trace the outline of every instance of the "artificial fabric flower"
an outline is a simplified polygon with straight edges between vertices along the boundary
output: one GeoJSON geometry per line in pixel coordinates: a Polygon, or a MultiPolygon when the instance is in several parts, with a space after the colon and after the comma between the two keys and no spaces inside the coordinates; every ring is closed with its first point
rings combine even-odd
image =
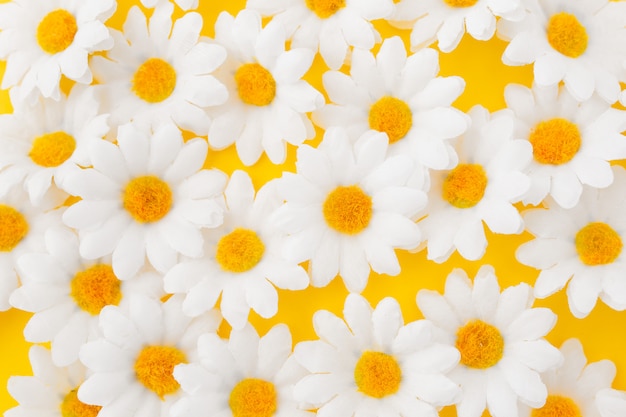
{"type": "Polygon", "coordinates": [[[440,341],[459,350],[461,357],[459,365],[447,375],[450,379],[461,386],[463,397],[456,406],[458,417],[480,417],[486,408],[492,417],[519,417],[518,401],[536,409],[544,405],[547,397],[547,389],[539,374],[559,366],[563,358],[559,351],[543,338],[555,325],[557,316],[548,308],[532,308],[533,301],[532,290],[528,285],[523,283],[507,288],[501,293],[493,268],[487,264],[480,268],[472,283],[463,270],[456,269],[447,277],[444,295],[428,290],[420,290],[417,296],[417,303],[425,318],[432,321],[441,330],[440,341]]]}
{"type": "Polygon", "coordinates": [[[65,224],[78,230],[80,239],[80,255],[87,259],[95,259],[111,254],[114,274],[123,281],[130,278],[145,264],[145,257],[159,272],[165,272],[175,264],[179,253],[192,257],[202,256],[203,240],[200,229],[206,227],[215,227],[222,223],[222,193],[227,177],[222,171],[202,169],[208,150],[207,142],[200,137],[183,142],[181,131],[172,124],[163,125],[152,133],[127,123],[118,129],[117,145],[104,140],[94,142],[91,151],[92,168],[76,170],[64,178],[62,188],[81,199],[69,207],[62,218],[65,224]]]}
{"type": "Polygon", "coordinates": [[[606,388],[599,391],[596,396],[596,404],[601,417],[621,417],[626,415],[626,392],[610,388],[606,388]]]}
{"type": "Polygon", "coordinates": [[[315,55],[313,51],[292,46],[291,50],[285,50],[285,31],[282,25],[272,21],[262,29],[261,15],[245,8],[235,17],[224,11],[220,14],[215,25],[215,41],[226,48],[229,58],[216,74],[232,93],[228,102],[213,112],[214,119],[208,134],[209,144],[217,149],[223,149],[234,143],[240,160],[247,166],[255,164],[264,152],[274,164],[284,163],[286,156],[286,142],[296,146],[315,136],[315,131],[306,113],[318,109],[324,102],[323,96],[302,78],[309,69],[315,55]]]}

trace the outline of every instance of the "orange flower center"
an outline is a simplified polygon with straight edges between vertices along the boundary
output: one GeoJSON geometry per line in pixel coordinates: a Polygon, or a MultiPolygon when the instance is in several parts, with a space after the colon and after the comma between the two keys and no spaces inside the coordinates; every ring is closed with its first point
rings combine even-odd
{"type": "Polygon", "coordinates": [[[533,147],[533,155],[535,160],[540,163],[558,165],[569,162],[577,153],[581,145],[581,135],[577,125],[565,119],[559,118],[556,118],[538,123],[530,134],[529,140],[533,147]]]}
{"type": "Polygon", "coordinates": [[[167,183],[155,176],[148,175],[135,178],[128,183],[123,194],[123,206],[137,222],[144,223],[154,222],[163,218],[170,210],[173,203],[172,191],[167,183]]]}
{"type": "Polygon", "coordinates": [[[242,228],[238,228],[220,239],[217,245],[216,260],[223,270],[238,273],[247,271],[255,267],[262,258],[265,250],[265,247],[262,241],[254,231],[242,228]]]}
{"type": "Polygon", "coordinates": [[[50,54],[55,54],[63,51],[71,45],[78,30],[76,20],[74,16],[66,10],[62,9],[57,9],[47,14],[40,22],[37,29],[37,42],[43,51],[50,54]]]}
{"type": "Polygon", "coordinates": [[[172,66],[167,62],[159,58],[150,58],[143,63],[137,70],[134,75],[132,81],[132,91],[140,98],[149,103],[157,103],[169,98],[176,86],[177,77],[176,72],[172,66]]]}
{"type": "Polygon", "coordinates": [[[29,226],[24,216],[14,208],[9,206],[0,204],[0,252],[10,252],[16,247],[27,234],[29,229],[29,226]]]}
{"type": "Polygon", "coordinates": [[[504,340],[499,330],[493,326],[480,320],[472,320],[457,330],[457,334],[456,347],[459,351],[461,355],[460,363],[471,368],[482,369],[489,368],[497,364],[503,355],[504,349],[504,340]]]}
{"type": "Polygon", "coordinates": [[[354,374],[354,378],[357,386],[360,391],[369,396],[376,398],[381,398],[396,393],[399,389],[402,378],[402,373],[399,364],[393,356],[382,352],[372,351],[365,351],[359,359],[355,367],[354,374]]]}
{"type": "Polygon", "coordinates": [[[345,0],[306,0],[306,4],[308,8],[314,12],[320,19],[325,19],[335,14],[339,10],[344,7],[346,4],[345,0]]]}
{"type": "Polygon", "coordinates": [[[588,36],[585,28],[574,15],[564,12],[555,14],[551,17],[548,23],[547,34],[548,41],[555,50],[568,57],[572,58],[576,58],[580,56],[586,51],[588,43],[588,36]]]}
{"type": "Polygon", "coordinates": [[[43,167],[56,167],[62,164],[71,157],[75,150],[76,146],[75,138],[63,131],[58,131],[51,133],[45,134],[36,138],[33,142],[29,155],[32,161],[36,164],[43,167]]]}
{"type": "Polygon", "coordinates": [[[544,406],[532,411],[531,417],[583,417],[578,405],[570,398],[558,395],[549,395],[544,406]]]}
{"type": "Polygon", "coordinates": [[[89,405],[82,402],[78,399],[77,394],[77,388],[70,391],[64,398],[61,404],[61,417],[96,417],[101,409],[101,406],[89,405]]]}
{"type": "Polygon", "coordinates": [[[239,382],[232,390],[229,399],[229,404],[233,417],[271,417],[277,409],[277,393],[274,385],[270,382],[264,380],[252,378],[248,378],[239,382]]]}
{"type": "Polygon", "coordinates": [[[103,307],[107,305],[118,305],[121,298],[121,283],[114,273],[111,265],[98,264],[76,274],[71,283],[71,295],[79,307],[83,310],[93,315],[98,315],[103,307]]]}
{"type": "Polygon", "coordinates": [[[328,226],[339,232],[351,235],[360,233],[368,226],[372,216],[373,210],[371,197],[364,192],[360,187],[356,185],[350,186],[340,186],[329,193],[323,205],[323,213],[328,226]]]}
{"type": "Polygon", "coordinates": [[[258,63],[251,63],[242,65],[238,68],[235,74],[235,79],[239,96],[244,103],[257,106],[265,106],[270,104],[274,100],[276,93],[276,83],[271,73],[258,63]]]}
{"type": "Polygon", "coordinates": [[[482,166],[477,164],[460,164],[450,172],[445,179],[443,185],[443,199],[455,207],[463,209],[472,207],[482,200],[488,181],[486,174],[482,166]]]}
{"type": "Polygon", "coordinates": [[[135,361],[134,368],[137,378],[145,387],[153,392],[163,399],[165,395],[174,393],[178,390],[180,386],[173,375],[174,368],[179,364],[186,363],[186,357],[184,353],[177,348],[168,346],[151,345],[142,349],[135,361]]]}
{"type": "Polygon", "coordinates": [[[394,143],[403,138],[412,127],[412,113],[408,105],[402,100],[392,97],[383,97],[371,106],[369,114],[369,124],[371,129],[387,133],[390,143],[394,143]]]}
{"type": "Polygon", "coordinates": [[[580,259],[584,264],[592,266],[612,263],[620,255],[623,245],[623,243],[619,234],[615,230],[605,223],[599,222],[593,222],[588,224],[577,232],[575,239],[575,246],[580,259]]]}

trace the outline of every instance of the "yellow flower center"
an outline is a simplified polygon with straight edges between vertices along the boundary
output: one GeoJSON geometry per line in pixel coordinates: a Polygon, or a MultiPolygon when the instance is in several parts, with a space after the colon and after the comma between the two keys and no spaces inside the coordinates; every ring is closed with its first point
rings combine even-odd
{"type": "Polygon", "coordinates": [[[587,265],[602,265],[612,263],[620,255],[623,245],[620,235],[606,223],[598,222],[593,222],[588,224],[577,232],[575,239],[575,246],[580,260],[587,265]]]}
{"type": "Polygon", "coordinates": [[[460,164],[450,172],[445,179],[443,185],[443,197],[447,202],[456,207],[461,209],[473,207],[483,198],[488,180],[485,172],[482,166],[478,164],[460,164]]]}
{"type": "Polygon", "coordinates": [[[165,395],[174,393],[178,390],[180,386],[173,375],[174,368],[179,364],[186,363],[186,357],[184,353],[175,347],[166,346],[152,345],[142,349],[135,361],[134,368],[137,378],[145,387],[153,392],[163,399],[165,395]]]}
{"type": "Polygon", "coordinates": [[[103,307],[107,305],[118,305],[121,298],[120,282],[114,273],[111,266],[102,264],[98,264],[76,274],[71,283],[71,295],[79,307],[83,310],[93,315],[98,315],[103,307]]]}
{"type": "Polygon", "coordinates": [[[277,409],[277,393],[274,385],[270,382],[264,380],[252,378],[248,378],[239,382],[232,390],[229,399],[229,404],[233,417],[271,417],[277,409]]]}
{"type": "Polygon", "coordinates": [[[368,226],[371,219],[373,210],[371,197],[363,192],[361,188],[355,184],[351,186],[339,186],[329,193],[323,205],[323,213],[328,226],[339,232],[351,235],[359,233],[368,226]]]}
{"type": "Polygon", "coordinates": [[[314,12],[319,18],[325,19],[335,14],[339,10],[344,7],[346,4],[345,0],[306,0],[306,4],[308,8],[314,12]]]}
{"type": "Polygon", "coordinates": [[[250,105],[263,106],[268,105],[274,100],[276,93],[276,83],[271,73],[258,63],[251,63],[242,65],[238,68],[235,74],[235,79],[239,96],[243,102],[250,105]]]}
{"type": "Polygon", "coordinates": [[[564,55],[571,58],[576,58],[580,56],[586,51],[588,43],[588,36],[585,28],[574,15],[564,12],[555,14],[551,17],[548,23],[547,33],[547,37],[550,44],[555,50],[564,55]]]}
{"type": "Polygon", "coordinates": [[[254,231],[242,228],[238,228],[220,239],[217,245],[216,260],[223,270],[238,273],[247,271],[255,267],[262,258],[265,250],[265,247],[262,241],[254,231]]]}
{"type": "Polygon", "coordinates": [[[75,139],[70,135],[62,131],[59,131],[51,133],[45,134],[36,138],[33,142],[29,155],[31,159],[34,163],[43,167],[56,167],[60,165],[70,158],[74,152],[76,145],[75,139]]]}
{"type": "Polygon", "coordinates": [[[558,395],[549,395],[544,406],[532,411],[531,417],[582,417],[582,414],[577,404],[572,400],[570,398],[558,395]]]}
{"type": "Polygon", "coordinates": [[[50,54],[55,54],[63,51],[72,44],[78,29],[76,21],[73,15],[66,10],[62,9],[57,9],[47,14],[40,22],[37,29],[37,42],[43,51],[50,54]]]}
{"type": "Polygon", "coordinates": [[[478,0],[444,0],[444,1],[448,6],[452,7],[461,8],[470,7],[476,4],[478,0]]]}
{"type": "Polygon", "coordinates": [[[382,398],[388,395],[394,394],[399,389],[402,377],[402,373],[400,367],[394,357],[383,352],[369,351],[364,351],[355,366],[354,375],[355,382],[359,390],[366,395],[377,398],[382,398]]]}
{"type": "Polygon", "coordinates": [[[555,118],[538,123],[530,134],[529,140],[533,147],[533,155],[535,160],[540,163],[558,165],[569,162],[577,153],[581,145],[581,135],[577,125],[565,119],[559,118],[555,118]]]}
{"type": "Polygon", "coordinates": [[[484,369],[489,368],[497,364],[503,355],[504,347],[504,340],[501,334],[497,328],[480,320],[473,320],[457,330],[456,348],[460,351],[461,357],[460,363],[471,368],[484,369]]]}
{"type": "Polygon", "coordinates": [[[132,81],[132,91],[140,98],[149,103],[158,103],[168,98],[174,90],[176,85],[177,77],[175,69],[167,62],[159,58],[150,58],[143,63],[137,70],[134,75],[132,81]]]}
{"type": "Polygon", "coordinates": [[[412,127],[412,113],[408,105],[402,100],[392,97],[385,96],[380,99],[371,106],[369,114],[369,125],[371,129],[387,133],[390,143],[394,143],[403,138],[412,127]]]}
{"type": "Polygon", "coordinates": [[[144,223],[157,221],[164,217],[170,210],[173,202],[172,192],[168,184],[155,176],[149,175],[135,178],[128,183],[123,194],[123,206],[137,222],[144,223]]]}
{"type": "Polygon", "coordinates": [[[27,234],[30,227],[22,214],[12,207],[0,204],[0,252],[8,252],[13,250],[27,234]]]}
{"type": "Polygon", "coordinates": [[[77,388],[70,391],[64,398],[61,404],[61,417],[96,417],[101,409],[101,406],[91,405],[86,404],[80,401],[77,396],[77,388]]]}

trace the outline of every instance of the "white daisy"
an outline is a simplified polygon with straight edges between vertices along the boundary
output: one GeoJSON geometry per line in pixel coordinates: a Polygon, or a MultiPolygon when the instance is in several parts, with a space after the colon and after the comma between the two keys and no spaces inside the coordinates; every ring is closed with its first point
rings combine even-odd
{"type": "Polygon", "coordinates": [[[198,341],[198,360],[194,363],[177,365],[173,374],[187,395],[171,407],[171,417],[202,417],[208,415],[223,417],[311,417],[315,414],[300,409],[293,395],[293,386],[305,373],[291,355],[292,341],[288,327],[282,324],[274,326],[267,334],[260,338],[252,326],[248,324],[241,329],[232,331],[229,340],[220,339],[215,333],[203,334],[198,341]]]}
{"type": "Polygon", "coordinates": [[[192,363],[197,361],[197,342],[200,335],[215,331],[219,324],[219,316],[215,310],[192,320],[181,313],[181,298],[173,296],[164,303],[141,296],[135,296],[129,300],[125,309],[109,305],[102,309],[99,322],[103,337],[83,345],[80,351],[80,360],[92,373],[78,389],[78,398],[85,403],[101,406],[100,417],[112,416],[123,417],[167,417],[172,404],[183,395],[179,384],[173,376],[174,368],[181,363],[192,363]]]}
{"type": "Polygon", "coordinates": [[[547,86],[557,85],[561,81],[576,100],[581,101],[589,99],[595,91],[609,104],[617,101],[621,90],[619,81],[623,79],[624,71],[623,62],[626,58],[626,51],[623,46],[626,42],[626,3],[617,1],[601,0],[590,1],[584,0],[526,0],[528,11],[525,18],[517,23],[501,21],[498,31],[501,36],[510,41],[502,57],[504,63],[508,65],[524,65],[534,63],[534,80],[538,85],[547,86]]]}
{"type": "Polygon", "coordinates": [[[61,97],[59,83],[62,75],[79,83],[88,84],[92,83],[92,75],[88,63],[89,54],[110,49],[113,45],[113,39],[104,23],[115,11],[117,4],[114,0],[107,0],[80,2],[73,0],[18,0],[0,5],[0,59],[8,61],[1,88],[6,89],[17,85],[21,86],[19,96],[20,100],[27,99],[31,102],[35,101],[40,93],[44,96],[57,100],[61,97]]]}
{"type": "Polygon", "coordinates": [[[278,194],[286,203],[276,211],[274,217],[277,227],[289,235],[285,241],[284,252],[288,258],[298,262],[308,260],[313,286],[325,287],[339,272],[349,292],[361,292],[366,286],[371,268],[378,273],[398,275],[400,268],[394,249],[413,249],[422,241],[419,227],[411,219],[427,202],[423,192],[405,185],[414,169],[411,159],[403,155],[387,157],[387,139],[385,134],[371,132],[364,134],[353,146],[342,128],[333,128],[326,131],[322,142],[317,149],[304,145],[298,148],[296,165],[297,173],[284,173],[277,183],[278,194]]]}
{"type": "Polygon", "coordinates": [[[610,388],[606,388],[599,391],[596,396],[596,404],[601,417],[621,417],[626,415],[626,392],[610,388]]]}
{"type": "Polygon", "coordinates": [[[559,366],[563,359],[561,353],[543,338],[555,325],[557,316],[548,308],[532,308],[533,300],[532,289],[524,283],[507,288],[501,293],[493,268],[487,265],[481,267],[472,283],[463,270],[456,269],[447,277],[444,295],[428,290],[420,290],[417,296],[417,303],[424,316],[441,329],[441,342],[459,349],[461,356],[460,364],[449,375],[450,379],[460,385],[463,391],[463,399],[456,405],[458,417],[479,417],[486,408],[492,417],[519,417],[518,401],[535,408],[543,406],[547,397],[547,389],[540,377],[540,373],[559,366]]]}
{"type": "Polygon", "coordinates": [[[226,53],[221,46],[199,41],[203,20],[201,15],[195,12],[186,13],[172,24],[173,3],[162,2],[157,5],[149,20],[137,5],[130,9],[123,27],[123,32],[111,31],[116,44],[106,57],[98,56],[93,58],[92,67],[100,88],[105,110],[111,113],[111,122],[115,126],[131,121],[153,127],[173,122],[181,129],[204,135],[208,131],[210,120],[204,109],[222,104],[228,99],[228,90],[212,74],[224,61],[226,53]]]}
{"type": "Polygon", "coordinates": [[[260,12],[263,16],[273,16],[272,20],[285,26],[293,48],[304,47],[319,53],[327,65],[334,70],[339,69],[348,57],[350,47],[368,50],[372,49],[376,43],[380,41],[380,36],[374,27],[371,21],[388,17],[393,11],[393,0],[248,0],[246,7],[260,12]]]}
{"type": "Polygon", "coordinates": [[[320,340],[298,343],[294,349],[295,359],[311,373],[296,384],[294,392],[297,399],[313,404],[319,417],[340,417],[379,415],[392,416],[438,416],[437,408],[459,401],[460,389],[445,374],[459,363],[459,353],[455,348],[433,342],[433,324],[423,319],[405,324],[397,301],[391,297],[384,298],[373,311],[366,299],[359,295],[350,294],[346,300],[343,314],[345,322],[326,310],[317,311],[313,318],[315,330],[320,340]]]}
{"type": "Polygon", "coordinates": [[[183,143],[181,131],[172,124],[163,125],[151,134],[130,123],[118,129],[118,146],[104,140],[94,143],[91,149],[92,168],[78,170],[66,176],[61,186],[80,200],[68,208],[63,217],[65,224],[78,230],[80,238],[80,255],[87,259],[95,259],[112,253],[113,272],[121,281],[130,278],[144,265],[146,254],[150,263],[160,272],[165,272],[176,263],[178,253],[193,257],[201,257],[203,242],[200,228],[218,226],[222,221],[222,191],[227,178],[221,171],[201,169],[208,153],[205,139],[195,138],[183,143]]]}
{"type": "Polygon", "coordinates": [[[431,173],[432,185],[429,193],[428,204],[424,211],[427,217],[419,222],[428,246],[428,258],[440,262],[446,261],[456,248],[465,259],[478,260],[483,256],[487,245],[483,221],[493,233],[518,234],[523,231],[523,222],[519,213],[512,203],[519,202],[530,186],[530,179],[523,172],[532,158],[532,147],[526,140],[513,140],[514,120],[510,111],[504,110],[491,114],[483,106],[476,106],[469,111],[472,122],[471,127],[459,141],[457,146],[460,162],[453,170],[431,173]]]}
{"type": "Polygon", "coordinates": [[[570,210],[563,209],[550,200],[546,200],[547,210],[541,209],[528,210],[523,214],[527,228],[536,238],[518,247],[516,258],[522,263],[541,270],[535,284],[535,297],[545,298],[565,287],[568,283],[567,292],[570,310],[578,318],[586,317],[594,307],[599,296],[609,307],[620,311],[626,309],[626,255],[622,250],[626,235],[626,214],[623,209],[626,202],[626,170],[619,166],[613,166],[615,181],[610,187],[600,190],[586,188],[578,205],[570,210]]]}
{"type": "Polygon", "coordinates": [[[551,195],[563,208],[571,208],[577,204],[584,184],[598,188],[605,188],[613,182],[613,176],[609,161],[626,158],[626,138],[621,134],[626,128],[626,111],[611,108],[606,102],[595,96],[582,103],[577,102],[568,91],[558,86],[546,87],[534,86],[532,90],[520,85],[510,84],[505,88],[505,97],[507,105],[515,113],[516,119],[515,137],[529,140],[533,147],[533,159],[527,171],[531,179],[531,187],[523,199],[524,204],[538,205],[547,195],[551,195]]]}
{"type": "Polygon", "coordinates": [[[182,312],[193,317],[213,308],[221,294],[220,310],[226,321],[237,330],[246,325],[250,307],[264,318],[273,317],[277,312],[278,295],[274,286],[282,289],[301,290],[308,286],[309,278],[305,270],[295,262],[286,261],[282,253],[282,240],[270,220],[270,216],[280,204],[271,182],[267,184],[256,194],[250,178],[244,171],[234,171],[224,192],[227,208],[224,214],[224,222],[220,227],[205,231],[206,250],[204,258],[177,263],[165,276],[164,280],[166,292],[186,294],[182,312]]]}
{"type": "Polygon", "coordinates": [[[216,74],[232,93],[227,103],[213,112],[214,119],[208,134],[209,144],[219,150],[235,143],[240,160],[246,165],[254,165],[264,151],[274,164],[284,163],[286,143],[298,146],[305,140],[315,137],[314,129],[306,113],[318,109],[324,102],[323,96],[302,78],[309,69],[315,55],[313,51],[302,48],[285,49],[285,31],[281,24],[272,22],[262,29],[261,16],[247,8],[234,17],[226,12],[220,14],[215,25],[215,41],[225,47],[228,52],[228,59],[216,74]]]}

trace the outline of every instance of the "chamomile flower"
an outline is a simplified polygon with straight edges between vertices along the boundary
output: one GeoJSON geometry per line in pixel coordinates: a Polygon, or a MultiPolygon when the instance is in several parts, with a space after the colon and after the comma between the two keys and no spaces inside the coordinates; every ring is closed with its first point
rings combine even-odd
{"type": "Polygon", "coordinates": [[[105,110],[111,113],[111,123],[115,126],[131,121],[155,128],[165,123],[173,122],[181,129],[204,135],[208,130],[210,120],[205,109],[222,104],[228,99],[228,90],[212,74],[223,62],[226,57],[224,49],[218,45],[198,41],[204,20],[197,12],[189,12],[172,22],[173,5],[169,2],[162,2],[157,5],[149,20],[136,5],[130,9],[123,27],[123,32],[112,31],[115,44],[106,57],[98,56],[93,58],[92,67],[102,93],[101,97],[105,110]]]}
{"type": "Polygon", "coordinates": [[[518,401],[534,408],[544,406],[547,396],[547,389],[540,377],[540,373],[559,366],[562,361],[562,353],[543,338],[556,324],[556,315],[548,308],[532,308],[533,300],[532,289],[524,283],[507,288],[501,293],[493,268],[487,265],[481,267],[472,283],[463,270],[456,269],[447,277],[444,295],[428,290],[420,290],[417,296],[417,303],[425,318],[432,321],[441,331],[441,342],[457,348],[461,354],[460,364],[448,374],[450,379],[460,385],[463,391],[463,398],[456,406],[458,417],[480,417],[486,408],[493,417],[519,417],[518,401]]]}
{"type": "Polygon", "coordinates": [[[350,47],[368,50],[372,49],[376,43],[380,41],[380,36],[370,21],[388,17],[393,11],[393,0],[247,0],[247,8],[258,11],[265,16],[272,16],[272,20],[285,26],[293,48],[304,47],[319,53],[329,68],[335,70],[339,69],[349,56],[350,47]]]}
{"type": "Polygon", "coordinates": [[[296,384],[294,394],[298,400],[310,403],[316,408],[318,417],[378,415],[437,416],[437,408],[457,402],[460,395],[459,387],[446,376],[447,372],[458,364],[459,354],[455,348],[434,342],[432,322],[420,320],[405,324],[397,301],[389,297],[382,299],[373,311],[366,299],[359,295],[350,294],[346,300],[342,319],[325,310],[317,311],[313,318],[315,330],[320,340],[297,343],[294,352],[296,360],[311,373],[296,384]]]}
{"type": "Polygon", "coordinates": [[[306,113],[320,108],[324,101],[323,96],[302,78],[312,64],[314,52],[304,48],[296,48],[292,43],[292,49],[285,51],[285,32],[283,26],[272,21],[263,29],[260,15],[250,10],[244,9],[235,18],[226,12],[220,14],[215,25],[215,41],[225,47],[228,52],[228,59],[216,74],[232,93],[227,103],[213,112],[214,119],[208,134],[208,139],[211,146],[217,149],[223,149],[234,143],[239,157],[245,165],[254,165],[264,152],[274,164],[284,163],[286,156],[286,142],[297,146],[316,135],[306,113]]]}
{"type": "Polygon", "coordinates": [[[611,308],[619,311],[626,309],[626,256],[622,251],[623,243],[626,238],[626,215],[623,209],[626,199],[626,172],[622,167],[616,166],[612,168],[616,179],[612,186],[601,190],[586,188],[578,205],[572,209],[564,210],[550,200],[546,200],[547,209],[537,209],[526,211],[524,217],[527,228],[536,238],[520,246],[516,254],[518,260],[522,263],[541,270],[535,284],[535,297],[545,298],[567,286],[567,295],[571,312],[578,318],[586,317],[594,307],[599,296],[611,308]]]}
{"type": "Polygon", "coordinates": [[[65,224],[78,230],[80,239],[80,255],[87,259],[95,259],[111,254],[114,274],[123,281],[130,278],[145,264],[145,257],[159,272],[165,272],[175,264],[179,253],[192,257],[202,256],[203,241],[200,228],[215,227],[222,223],[222,193],[227,177],[221,171],[201,169],[208,153],[205,139],[195,138],[183,143],[181,131],[172,124],[164,125],[152,133],[143,130],[131,123],[118,128],[117,146],[104,140],[94,143],[91,149],[92,168],[78,170],[67,176],[61,186],[73,195],[82,198],[68,208],[63,218],[65,224]]]}
{"type": "Polygon", "coordinates": [[[626,158],[626,138],[621,134],[626,128],[626,111],[612,108],[596,95],[581,104],[566,90],[558,86],[546,87],[534,86],[532,90],[520,85],[510,84],[505,90],[506,105],[516,114],[516,124],[515,137],[528,140],[533,148],[533,159],[528,168],[527,173],[531,179],[531,187],[523,199],[524,204],[538,205],[549,194],[563,208],[571,208],[578,203],[584,184],[597,188],[605,188],[614,181],[609,161],[626,158]]]}
{"type": "Polygon", "coordinates": [[[343,129],[334,128],[326,131],[322,143],[316,148],[305,145],[298,148],[296,165],[297,173],[284,173],[277,183],[278,196],[286,202],[274,214],[277,227],[286,233],[284,252],[289,259],[298,262],[308,260],[313,286],[324,287],[339,273],[350,292],[361,292],[367,284],[370,268],[379,273],[398,275],[400,268],[394,249],[414,249],[421,241],[421,231],[411,219],[427,203],[424,192],[405,185],[414,169],[411,159],[403,155],[387,157],[387,139],[385,134],[370,132],[363,135],[355,144],[351,143],[343,129]]]}
{"type": "Polygon", "coordinates": [[[515,23],[502,21],[498,31],[501,36],[510,41],[502,57],[504,63],[508,65],[519,65],[534,64],[534,81],[540,86],[553,86],[562,81],[569,92],[578,101],[588,100],[595,91],[609,104],[617,101],[621,90],[619,82],[623,75],[623,62],[626,56],[623,46],[626,41],[626,3],[606,0],[589,1],[581,0],[531,0],[526,3],[529,10],[524,19],[515,23]]]}
{"type": "Polygon", "coordinates": [[[452,170],[431,173],[432,183],[425,212],[427,217],[419,222],[427,242],[428,258],[440,262],[446,261],[455,249],[466,259],[477,260],[483,256],[487,245],[483,221],[493,233],[518,234],[523,231],[523,222],[519,213],[512,203],[518,202],[530,186],[530,179],[523,172],[532,157],[532,147],[526,140],[513,140],[514,120],[510,111],[502,110],[491,115],[483,106],[476,106],[469,111],[472,121],[470,129],[459,140],[457,148],[460,161],[452,170]]]}
{"type": "Polygon", "coordinates": [[[601,417],[620,417],[626,414],[626,392],[610,388],[606,388],[598,391],[596,398],[596,404],[601,417]]]}
{"type": "Polygon", "coordinates": [[[89,55],[95,52],[107,50],[113,46],[113,41],[108,28],[103,24],[115,11],[117,4],[115,0],[108,0],[77,2],[73,0],[18,0],[0,5],[0,59],[7,61],[1,89],[20,85],[19,99],[34,102],[39,95],[57,100],[60,98],[60,84],[61,75],[83,84],[90,84],[93,78],[88,63],[89,55]]]}
{"type": "Polygon", "coordinates": [[[214,307],[221,294],[220,309],[225,320],[235,329],[240,329],[246,324],[250,307],[264,318],[273,317],[277,311],[278,296],[274,286],[282,289],[301,290],[308,286],[309,278],[305,270],[295,262],[288,261],[282,254],[282,240],[270,220],[270,216],[280,204],[274,193],[273,183],[268,183],[256,194],[249,175],[242,171],[234,171],[224,192],[227,208],[224,213],[224,222],[220,227],[205,231],[206,252],[202,259],[179,262],[164,276],[165,290],[172,293],[184,293],[183,312],[194,317],[214,307]]]}
{"type": "Polygon", "coordinates": [[[83,345],[80,351],[80,361],[90,370],[90,375],[78,389],[78,397],[83,403],[101,406],[100,416],[139,417],[169,416],[169,410],[173,403],[182,396],[179,382],[173,377],[174,368],[181,363],[192,363],[197,361],[197,343],[200,335],[215,331],[219,324],[219,315],[214,311],[193,319],[182,314],[180,297],[174,296],[163,303],[143,296],[131,297],[125,309],[109,305],[101,310],[99,322],[103,337],[83,345]]]}

